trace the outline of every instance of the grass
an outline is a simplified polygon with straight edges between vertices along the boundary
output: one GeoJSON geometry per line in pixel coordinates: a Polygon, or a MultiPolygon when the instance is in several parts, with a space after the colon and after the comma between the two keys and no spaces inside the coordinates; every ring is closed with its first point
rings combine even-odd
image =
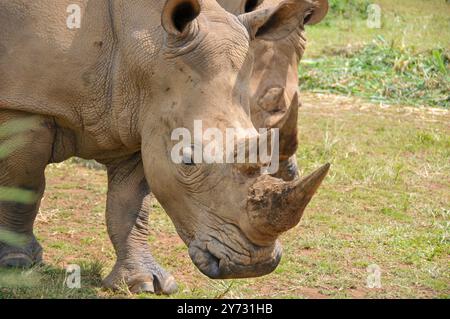
{"type": "Polygon", "coordinates": [[[340,18],[352,18],[356,17],[363,18],[367,18],[367,7],[374,2],[368,0],[329,0],[329,8],[330,6],[329,12],[330,16],[335,18],[339,17],[340,18]]]}
{"type": "Polygon", "coordinates": [[[395,1],[387,0],[375,0],[371,1],[357,0],[333,0],[328,16],[320,24],[306,28],[309,41],[306,58],[317,58],[333,52],[336,48],[357,47],[363,46],[379,36],[383,37],[387,42],[399,47],[409,47],[419,52],[436,48],[448,48],[450,44],[450,4],[444,0],[399,0],[395,1]],[[367,10],[363,10],[368,3],[377,4],[381,7],[381,29],[372,29],[367,27],[367,10]]]}
{"type": "Polygon", "coordinates": [[[363,0],[330,0],[330,13],[321,24],[308,28],[307,33],[309,41],[308,48],[300,70],[300,79],[304,90],[359,96],[374,101],[393,104],[402,104],[418,106],[436,106],[449,108],[450,104],[450,17],[450,3],[443,0],[400,0],[396,1],[380,0],[375,1],[363,0]],[[369,4],[378,4],[381,9],[381,28],[368,28],[367,23],[367,8],[369,4]]]}
{"type": "Polygon", "coordinates": [[[20,298],[46,298],[50,299],[55,298],[91,298],[97,294],[97,288],[101,283],[101,271],[103,266],[96,262],[85,262],[81,261],[80,264],[83,284],[81,289],[69,289],[65,283],[66,277],[66,273],[64,269],[54,267],[47,265],[36,266],[28,270],[0,270],[0,299],[8,298],[12,295],[20,296],[20,298]]]}
{"type": "Polygon", "coordinates": [[[391,103],[420,106],[450,107],[450,51],[438,49],[416,54],[410,49],[403,49],[395,48],[381,37],[375,41],[353,52],[344,51],[331,57],[320,59],[303,61],[300,70],[301,89],[316,92],[329,92],[339,94],[360,96],[376,102],[391,103]]]}
{"type": "MultiPolygon", "coordinates": [[[[449,241],[450,209],[450,146],[449,111],[441,109],[382,106],[351,98],[320,94],[305,94],[300,117],[301,144],[297,155],[303,175],[329,160],[333,165],[330,175],[308,209],[300,225],[282,237],[284,256],[280,265],[273,274],[258,279],[220,281],[209,280],[198,271],[189,259],[186,247],[179,238],[170,220],[157,203],[153,204],[149,242],[154,255],[177,279],[181,290],[173,297],[184,298],[390,298],[450,298],[449,241]],[[367,289],[367,267],[374,264],[380,266],[382,289],[367,289]]],[[[50,166],[47,170],[48,187],[36,225],[36,233],[44,248],[45,266],[0,276],[0,287],[0,298],[133,298],[152,298],[152,295],[131,296],[126,288],[115,293],[101,289],[99,280],[107,274],[113,265],[114,253],[106,233],[104,218],[106,180],[105,171],[89,168],[76,161],[70,161],[50,166]],[[82,289],[71,290],[64,287],[65,267],[69,264],[81,264],[82,289]]]]}

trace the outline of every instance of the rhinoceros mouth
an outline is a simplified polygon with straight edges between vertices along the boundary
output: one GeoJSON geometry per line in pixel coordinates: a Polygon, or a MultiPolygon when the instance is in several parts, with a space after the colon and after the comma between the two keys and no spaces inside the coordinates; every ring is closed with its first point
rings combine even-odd
{"type": "Polygon", "coordinates": [[[246,243],[239,243],[239,249],[233,247],[229,244],[212,236],[207,235],[203,240],[195,239],[189,246],[189,254],[193,262],[202,273],[212,279],[223,279],[244,278],[259,277],[270,273],[274,271],[280,262],[282,253],[281,245],[276,241],[271,247],[264,247],[256,246],[246,239],[242,239],[246,243]]]}

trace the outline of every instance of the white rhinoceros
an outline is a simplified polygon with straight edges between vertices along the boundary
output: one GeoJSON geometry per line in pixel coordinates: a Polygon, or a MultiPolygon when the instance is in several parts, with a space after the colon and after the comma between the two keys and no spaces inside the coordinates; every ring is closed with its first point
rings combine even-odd
{"type": "MultiPolygon", "coordinates": [[[[169,294],[176,290],[175,280],[153,259],[148,246],[148,195],[151,189],[172,220],[179,234],[189,248],[190,257],[199,270],[211,278],[238,278],[264,275],[274,270],[282,255],[277,237],[298,223],[306,206],[327,173],[329,166],[325,165],[305,179],[286,182],[264,174],[257,168],[263,164],[193,164],[188,161],[176,164],[170,156],[174,143],[170,134],[178,127],[192,131],[195,121],[201,120],[204,128],[253,130],[254,137],[240,136],[239,140],[249,143],[258,136],[249,116],[249,89],[253,63],[251,43],[259,39],[273,40],[285,38],[305,20],[304,7],[294,0],[237,17],[225,11],[214,0],[78,0],[79,18],[71,0],[0,0],[0,125],[22,120],[35,124],[20,134],[20,142],[6,159],[0,159],[0,186],[26,189],[38,195],[34,203],[0,202],[0,230],[21,235],[26,240],[23,245],[0,242],[0,265],[26,267],[41,260],[42,250],[33,233],[33,225],[45,187],[44,169],[49,164],[63,161],[73,156],[97,160],[107,166],[108,190],[106,214],[108,232],[117,255],[116,265],[104,281],[104,286],[115,289],[125,282],[133,292],[146,291],[169,294]]],[[[2,134],[0,138],[2,145],[18,140],[16,134],[2,134]]]]}
{"type": "MultiPolygon", "coordinates": [[[[289,36],[277,41],[267,41],[267,39],[257,39],[251,44],[255,55],[255,63],[250,85],[250,104],[252,121],[256,128],[271,128],[279,126],[280,120],[288,117],[288,122],[283,127],[280,138],[280,168],[274,176],[287,180],[292,180],[298,178],[298,171],[295,153],[298,145],[297,132],[298,106],[299,108],[298,93],[299,82],[298,77],[298,67],[306,47],[306,40],[304,26],[319,23],[326,15],[328,11],[328,0],[297,0],[298,4],[302,6],[305,19],[289,36]]],[[[218,0],[219,4],[228,11],[237,15],[275,6],[280,4],[283,0],[218,0]]]]}

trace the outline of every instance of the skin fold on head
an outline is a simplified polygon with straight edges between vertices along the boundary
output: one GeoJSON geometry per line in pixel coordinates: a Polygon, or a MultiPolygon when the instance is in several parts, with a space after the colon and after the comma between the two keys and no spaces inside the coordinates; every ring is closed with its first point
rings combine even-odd
{"type": "MultiPolygon", "coordinates": [[[[248,114],[255,52],[251,45],[257,40],[270,41],[288,38],[305,20],[305,8],[296,1],[286,1],[277,5],[237,16],[227,13],[215,1],[179,0],[168,0],[163,10],[162,26],[166,33],[165,44],[160,55],[164,57],[164,70],[156,70],[155,74],[171,74],[170,83],[165,76],[152,78],[158,88],[155,92],[171,92],[158,100],[163,102],[151,106],[152,112],[141,111],[142,154],[145,173],[153,192],[174,223],[178,232],[189,248],[189,254],[194,263],[203,273],[212,278],[236,278],[260,276],[272,272],[280,262],[281,248],[277,240],[279,235],[297,225],[307,204],[328,172],[329,164],[323,167],[305,179],[287,182],[261,173],[260,164],[194,164],[188,163],[174,164],[170,157],[170,150],[175,144],[169,139],[174,128],[184,127],[192,132],[194,121],[202,120],[204,129],[217,127],[224,133],[226,127],[254,131],[254,137],[238,136],[238,141],[259,137],[248,114]]],[[[291,124],[285,115],[278,119],[283,126],[291,124]]]]}
{"type": "MultiPolygon", "coordinates": [[[[295,30],[288,36],[282,39],[264,40],[260,39],[251,43],[256,58],[250,86],[251,99],[250,104],[252,121],[257,128],[279,128],[281,119],[288,113],[290,124],[284,126],[284,130],[280,131],[280,169],[273,175],[288,181],[298,178],[298,169],[295,155],[298,143],[297,132],[297,120],[299,103],[298,96],[299,81],[298,76],[298,66],[306,48],[305,25],[310,25],[318,23],[326,16],[328,9],[328,0],[297,0],[296,5],[300,7],[304,18],[295,30]]],[[[276,6],[283,2],[282,0],[218,0],[219,4],[228,11],[236,15],[248,13],[265,8],[276,6]]]]}

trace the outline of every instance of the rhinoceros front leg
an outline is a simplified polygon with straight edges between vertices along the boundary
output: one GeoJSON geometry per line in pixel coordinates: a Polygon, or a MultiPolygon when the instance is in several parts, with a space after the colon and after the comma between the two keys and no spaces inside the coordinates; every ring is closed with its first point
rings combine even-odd
{"type": "Polygon", "coordinates": [[[3,151],[0,155],[0,267],[27,267],[42,261],[42,249],[33,233],[33,226],[45,188],[45,180],[44,171],[52,156],[52,152],[54,133],[52,119],[20,112],[0,110],[0,146],[3,151]]]}
{"type": "Polygon", "coordinates": [[[169,294],[176,292],[177,288],[174,278],[157,263],[150,253],[148,242],[148,218],[150,207],[150,190],[145,178],[140,154],[136,154],[130,158],[107,164],[108,178],[108,190],[106,214],[108,233],[115,249],[117,257],[116,263],[112,271],[104,281],[104,286],[111,289],[116,289],[126,283],[132,293],[146,292],[169,294]]]}

